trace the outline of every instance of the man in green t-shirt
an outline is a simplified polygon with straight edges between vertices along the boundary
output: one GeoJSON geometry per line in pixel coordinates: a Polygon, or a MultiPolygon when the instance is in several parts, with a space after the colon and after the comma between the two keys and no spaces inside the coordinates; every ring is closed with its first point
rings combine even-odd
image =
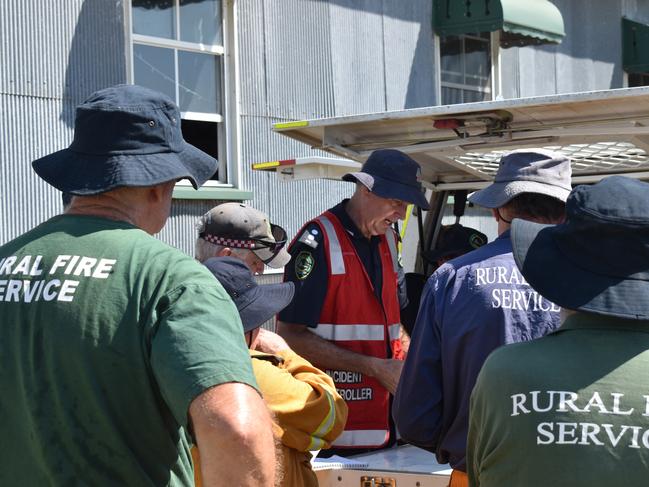
{"type": "Polygon", "coordinates": [[[210,272],[191,258],[151,237],[162,229],[169,215],[174,182],[187,177],[196,188],[215,173],[217,161],[182,140],[179,109],[164,95],[136,86],[123,85],[98,91],[77,108],[74,139],[70,147],[33,162],[37,175],[72,198],[66,211],[0,247],[0,389],[4,394],[0,406],[0,434],[4,447],[0,462],[0,485],[193,486],[193,467],[189,450],[191,442],[200,447],[204,485],[272,485],[274,480],[274,449],[269,414],[257,390],[237,310],[210,272]]]}
{"type": "Polygon", "coordinates": [[[517,486],[533,487],[626,486],[646,486],[649,457],[649,184],[615,175],[592,186],[577,186],[568,197],[565,223],[553,226],[514,219],[511,233],[514,258],[524,277],[539,294],[562,307],[563,322],[559,329],[538,340],[502,347],[491,354],[483,366],[472,394],[468,437],[467,464],[470,485],[484,487],[517,486]]]}

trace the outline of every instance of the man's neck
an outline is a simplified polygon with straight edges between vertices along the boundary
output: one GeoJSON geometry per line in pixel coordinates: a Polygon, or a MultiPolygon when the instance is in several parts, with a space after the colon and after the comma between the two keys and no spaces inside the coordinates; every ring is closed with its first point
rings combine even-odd
{"type": "Polygon", "coordinates": [[[497,231],[499,236],[503,234],[511,228],[511,224],[507,223],[502,220],[498,220],[498,227],[497,231]]]}
{"type": "Polygon", "coordinates": [[[136,211],[116,199],[102,196],[96,196],[92,197],[75,197],[69,207],[65,210],[65,214],[91,216],[109,219],[112,220],[126,222],[138,227],[138,216],[136,211]]]}
{"type": "Polygon", "coordinates": [[[75,208],[71,207],[63,213],[73,215],[93,216],[96,217],[109,219],[117,221],[121,221],[129,223],[135,226],[137,226],[128,214],[121,212],[116,209],[99,207],[93,208],[89,207],[85,208],[75,208]]]}
{"type": "Polygon", "coordinates": [[[370,239],[372,235],[367,225],[364,221],[363,216],[363,212],[359,200],[353,196],[347,203],[345,207],[345,211],[350,218],[354,224],[365,238],[370,239]]]}

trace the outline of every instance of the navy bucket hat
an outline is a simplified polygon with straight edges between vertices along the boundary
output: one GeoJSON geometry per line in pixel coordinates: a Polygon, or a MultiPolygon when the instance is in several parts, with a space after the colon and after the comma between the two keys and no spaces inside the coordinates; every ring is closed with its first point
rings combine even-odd
{"type": "Polygon", "coordinates": [[[366,186],[370,191],[380,197],[398,199],[415,205],[423,209],[429,209],[429,205],[423,192],[420,180],[421,169],[418,163],[402,152],[392,149],[382,149],[374,151],[363,165],[360,172],[346,173],[342,179],[349,182],[359,182],[366,186]]]}
{"type": "Polygon", "coordinates": [[[554,152],[544,149],[519,149],[510,152],[502,157],[493,183],[484,189],[474,192],[469,198],[470,202],[486,208],[500,208],[515,197],[524,193],[532,193],[545,195],[565,202],[571,190],[571,167],[569,158],[560,153],[554,152]]]}
{"type": "Polygon", "coordinates": [[[36,160],[32,164],[35,171],[41,178],[59,190],[74,195],[90,195],[102,193],[122,186],[151,186],[187,177],[196,189],[216,172],[217,160],[184,141],[181,131],[181,119],[178,107],[165,95],[137,85],[120,85],[95,92],[76,109],[74,137],[69,147],[36,160]]]}
{"type": "Polygon", "coordinates": [[[611,176],[592,186],[577,186],[569,196],[566,207],[567,221],[558,225],[545,225],[517,219],[513,220],[511,233],[514,257],[524,277],[535,290],[551,301],[565,308],[631,319],[649,319],[649,184],[621,176],[611,176]]]}
{"type": "Polygon", "coordinates": [[[221,284],[233,301],[239,313],[245,333],[254,330],[270,319],[276,314],[290,304],[294,294],[294,282],[286,282],[274,284],[258,285],[251,271],[243,261],[232,257],[216,257],[207,260],[204,264],[221,284]]]}

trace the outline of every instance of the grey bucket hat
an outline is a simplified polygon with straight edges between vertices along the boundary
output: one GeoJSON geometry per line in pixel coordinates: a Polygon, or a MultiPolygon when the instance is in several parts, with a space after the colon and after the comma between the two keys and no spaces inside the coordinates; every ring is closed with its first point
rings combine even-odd
{"type": "Polygon", "coordinates": [[[622,176],[611,176],[592,186],[580,185],[573,190],[566,204],[566,221],[558,225],[546,225],[518,219],[513,219],[511,236],[514,259],[528,283],[544,297],[564,308],[632,319],[649,319],[649,184],[622,176]]]}
{"type": "Polygon", "coordinates": [[[546,195],[565,202],[571,190],[571,171],[570,160],[562,154],[543,149],[520,149],[511,152],[502,157],[500,164],[493,183],[489,186],[470,195],[469,201],[480,206],[488,208],[500,208],[516,196],[525,193],[532,193],[546,195]]]}
{"type": "Polygon", "coordinates": [[[138,186],[150,186],[186,178],[197,188],[216,173],[217,160],[184,141],[181,131],[181,119],[178,107],[165,95],[137,85],[119,85],[98,91],[77,107],[73,142],[69,147],[33,161],[32,165],[36,173],[47,182],[62,192],[73,195],[90,195],[102,193],[119,187],[138,186]]]}

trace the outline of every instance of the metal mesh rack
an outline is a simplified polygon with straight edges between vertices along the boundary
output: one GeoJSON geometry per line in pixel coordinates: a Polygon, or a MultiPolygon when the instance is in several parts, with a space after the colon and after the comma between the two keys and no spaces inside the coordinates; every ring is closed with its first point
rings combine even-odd
{"type": "MultiPolygon", "coordinates": [[[[574,144],[563,146],[547,146],[543,148],[562,153],[572,159],[573,174],[581,174],[614,173],[649,170],[649,157],[645,151],[627,142],[601,142],[592,144],[574,144]]],[[[455,158],[454,160],[490,177],[496,173],[500,159],[508,151],[502,150],[483,153],[471,152],[455,158]]]]}

